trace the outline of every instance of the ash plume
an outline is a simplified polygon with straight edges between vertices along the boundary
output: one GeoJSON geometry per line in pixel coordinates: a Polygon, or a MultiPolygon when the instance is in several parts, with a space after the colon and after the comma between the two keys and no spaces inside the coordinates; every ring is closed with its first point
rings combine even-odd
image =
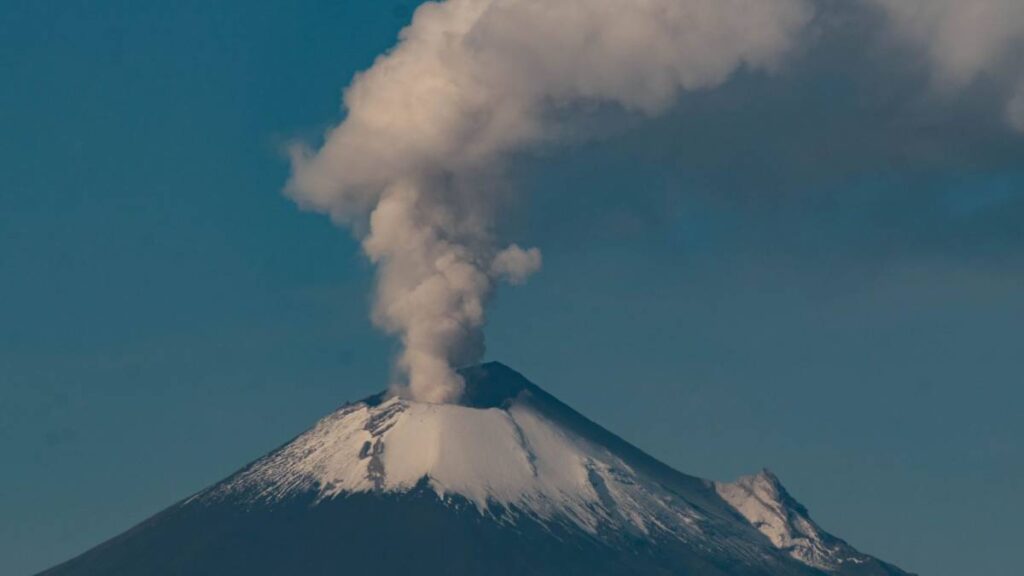
{"type": "MultiPolygon", "coordinates": [[[[541,251],[506,243],[495,234],[495,216],[512,194],[501,176],[509,159],[519,151],[560,141],[564,130],[558,119],[576,107],[609,106],[649,117],[665,111],[685,92],[715,88],[740,69],[770,74],[800,44],[816,15],[831,4],[807,0],[448,0],[420,5],[396,46],[355,77],[344,94],[345,120],[329,131],[318,151],[297,145],[292,151],[293,174],[285,191],[303,207],[329,214],[336,223],[352,228],[378,272],[373,319],[380,328],[399,337],[403,347],[397,361],[399,391],[419,401],[442,402],[457,401],[464,384],[452,367],[476,362],[483,356],[486,307],[498,281],[520,284],[541,267],[541,251]]],[[[860,0],[858,6],[877,11],[902,43],[919,48],[933,66],[935,84],[955,92],[986,73],[1008,77],[1005,117],[1010,125],[1024,130],[1024,70],[1016,56],[1024,39],[1024,4],[1019,0],[860,0]]]]}
{"type": "Polygon", "coordinates": [[[983,76],[1006,85],[1004,116],[1008,125],[1016,130],[1024,132],[1024,2],[1019,0],[866,0],[886,14],[891,31],[924,53],[931,67],[934,86],[937,90],[948,95],[955,95],[983,76]]]}
{"type": "Polygon", "coordinates": [[[452,0],[421,5],[397,45],[351,82],[343,97],[348,116],[328,134],[319,151],[293,149],[293,175],[286,192],[304,207],[329,213],[336,222],[352,227],[361,238],[364,252],[379,268],[373,319],[378,326],[400,337],[404,348],[397,361],[408,396],[433,403],[457,400],[464,384],[451,367],[479,360],[484,351],[483,332],[486,304],[499,278],[518,284],[542,266],[539,250],[503,245],[494,233],[494,218],[505,194],[501,180],[503,161],[519,149],[558,138],[557,123],[550,121],[553,111],[582,103],[605,103],[648,115],[662,112],[681,91],[715,87],[740,67],[770,71],[776,67],[812,14],[805,0],[519,0],[452,0]]]}

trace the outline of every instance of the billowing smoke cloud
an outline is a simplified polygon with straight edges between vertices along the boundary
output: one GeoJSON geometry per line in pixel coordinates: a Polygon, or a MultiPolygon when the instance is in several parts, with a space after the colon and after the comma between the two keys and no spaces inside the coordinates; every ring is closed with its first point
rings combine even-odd
{"type": "Polygon", "coordinates": [[[378,283],[373,318],[384,329],[401,337],[404,348],[397,362],[412,398],[440,403],[457,399],[464,385],[451,367],[472,362],[482,357],[485,306],[498,278],[519,284],[542,265],[540,251],[511,245],[502,249],[492,228],[504,194],[501,166],[511,153],[531,145],[557,139],[559,131],[553,112],[579,104],[612,104],[637,113],[656,114],[669,107],[681,91],[715,87],[740,68],[773,71],[813,15],[806,0],[450,0],[420,6],[395,48],[354,79],[343,97],[348,117],[329,133],[320,151],[295,150],[288,193],[304,206],[329,213],[335,221],[352,227],[361,236],[365,253],[378,267],[378,283]]]}
{"type": "Polygon", "coordinates": [[[932,65],[934,77],[939,90],[960,90],[983,75],[1002,77],[1008,74],[1014,88],[1007,100],[1005,115],[1010,125],[1024,132],[1024,0],[869,0],[884,9],[896,31],[925,51],[932,65]]]}
{"type": "Polygon", "coordinates": [[[1018,84],[1013,95],[1007,105],[1007,121],[1018,131],[1024,132],[1024,78],[1018,84]]]}
{"type": "MultiPolygon", "coordinates": [[[[501,177],[505,162],[518,150],[559,139],[561,113],[581,105],[612,105],[638,114],[655,115],[670,107],[682,92],[716,87],[741,68],[770,73],[799,41],[820,3],[804,0],[450,0],[422,5],[394,48],[356,78],[345,92],[346,120],[329,132],[319,151],[295,148],[288,193],[305,207],[329,213],[336,222],[351,227],[361,239],[365,253],[379,268],[373,317],[376,324],[401,338],[403,349],[398,361],[404,392],[421,401],[444,402],[457,399],[464,385],[452,367],[480,360],[484,350],[485,307],[498,279],[518,285],[541,267],[541,252],[511,244],[503,248],[494,231],[495,216],[509,192],[501,177]]],[[[961,90],[984,74],[1000,76],[1017,91],[1007,96],[1005,116],[1010,124],[1024,131],[1024,69],[1019,54],[1024,41],[1024,0],[861,0],[881,10],[897,35],[921,49],[933,66],[934,84],[942,90],[961,90]]]]}

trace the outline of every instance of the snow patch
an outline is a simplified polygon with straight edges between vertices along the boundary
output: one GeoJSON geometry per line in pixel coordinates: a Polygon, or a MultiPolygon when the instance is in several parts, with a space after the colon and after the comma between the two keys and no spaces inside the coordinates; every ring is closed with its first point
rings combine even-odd
{"type": "Polygon", "coordinates": [[[818,527],[768,470],[730,483],[715,483],[677,473],[629,446],[500,364],[492,363],[464,370],[467,384],[464,405],[434,404],[377,396],[340,408],[296,439],[192,499],[231,499],[233,504],[271,505],[295,497],[318,503],[355,494],[396,495],[429,488],[442,505],[460,509],[466,504],[491,520],[508,526],[529,518],[554,531],[578,529],[612,546],[633,549],[637,541],[655,545],[672,540],[685,543],[685,548],[755,569],[791,558],[827,572],[874,561],[818,527]]]}
{"type": "Polygon", "coordinates": [[[714,483],[720,496],[741,514],[753,526],[769,539],[775,547],[784,551],[794,558],[808,565],[825,570],[833,570],[847,562],[859,563],[864,561],[861,555],[843,542],[828,535],[809,518],[805,509],[791,498],[774,475],[766,469],[755,475],[743,477],[732,483],[714,483]]]}
{"type": "Polygon", "coordinates": [[[525,403],[513,402],[505,408],[477,408],[448,404],[429,404],[393,398],[374,406],[363,403],[348,406],[321,420],[310,430],[214,489],[206,498],[236,493],[252,499],[277,500],[299,493],[314,492],[320,500],[371,491],[398,493],[410,491],[425,479],[442,501],[457,495],[473,503],[482,514],[494,513],[506,518],[524,513],[538,520],[568,522],[594,534],[649,534],[654,531],[687,538],[699,535],[701,515],[685,501],[655,483],[643,479],[622,460],[604,448],[566,431],[525,403]]]}

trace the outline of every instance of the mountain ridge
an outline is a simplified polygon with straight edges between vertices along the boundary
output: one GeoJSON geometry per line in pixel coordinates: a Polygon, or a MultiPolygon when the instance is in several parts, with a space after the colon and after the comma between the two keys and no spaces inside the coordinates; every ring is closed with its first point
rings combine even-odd
{"type": "Polygon", "coordinates": [[[461,404],[425,404],[385,392],[343,406],[300,435],[218,483],[182,501],[123,534],[43,574],[54,576],[86,576],[94,574],[351,574],[353,555],[395,547],[421,559],[412,566],[395,557],[360,566],[361,573],[398,574],[413,568],[424,574],[611,574],[806,575],[893,576],[907,573],[862,553],[818,527],[774,475],[766,471],[728,483],[712,482],[674,470],[569,407],[507,366],[494,362],[461,369],[467,387],[461,404]]]}

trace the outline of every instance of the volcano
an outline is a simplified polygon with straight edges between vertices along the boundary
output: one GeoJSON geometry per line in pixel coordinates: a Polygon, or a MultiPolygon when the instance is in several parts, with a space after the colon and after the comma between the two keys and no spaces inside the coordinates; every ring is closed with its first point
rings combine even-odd
{"type": "Polygon", "coordinates": [[[220,482],[176,504],[86,553],[42,573],[47,576],[178,575],[312,576],[329,575],[697,575],[706,576],[805,575],[878,576],[908,573],[859,551],[820,528],[768,470],[728,483],[713,482],[678,472],[597,425],[502,364],[490,363],[461,370],[467,388],[460,404],[423,404],[385,393],[345,405],[290,442],[220,482]]]}

